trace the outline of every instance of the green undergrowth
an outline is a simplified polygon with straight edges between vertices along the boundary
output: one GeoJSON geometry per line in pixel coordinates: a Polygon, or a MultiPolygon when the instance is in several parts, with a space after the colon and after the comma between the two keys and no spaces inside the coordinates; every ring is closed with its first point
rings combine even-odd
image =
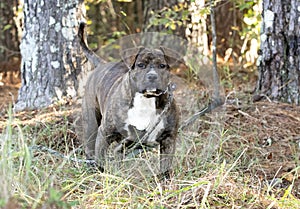
{"type": "Polygon", "coordinates": [[[235,151],[228,154],[224,148],[231,139],[240,137],[235,130],[228,131],[220,124],[199,133],[196,124],[179,133],[173,172],[170,179],[166,181],[157,178],[153,166],[157,153],[147,153],[135,159],[131,159],[126,163],[108,162],[106,166],[106,172],[102,173],[91,169],[86,165],[74,162],[37,150],[31,150],[32,145],[41,144],[57,150],[64,154],[80,159],[84,158],[81,145],[72,141],[72,137],[76,137],[72,123],[69,123],[68,113],[57,119],[34,124],[16,123],[21,120],[9,110],[5,126],[0,137],[0,208],[8,208],[12,205],[17,208],[156,208],[299,208],[300,201],[291,194],[292,185],[285,189],[274,190],[275,186],[265,183],[254,174],[248,171],[247,163],[251,161],[247,157],[248,146],[242,146],[236,147],[235,151]]]}

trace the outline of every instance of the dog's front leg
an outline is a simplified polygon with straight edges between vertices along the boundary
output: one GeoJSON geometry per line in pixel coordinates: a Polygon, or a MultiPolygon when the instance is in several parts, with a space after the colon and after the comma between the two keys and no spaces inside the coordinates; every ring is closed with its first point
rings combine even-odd
{"type": "Polygon", "coordinates": [[[167,179],[170,178],[170,172],[175,151],[176,136],[170,135],[160,141],[160,175],[167,179]]]}

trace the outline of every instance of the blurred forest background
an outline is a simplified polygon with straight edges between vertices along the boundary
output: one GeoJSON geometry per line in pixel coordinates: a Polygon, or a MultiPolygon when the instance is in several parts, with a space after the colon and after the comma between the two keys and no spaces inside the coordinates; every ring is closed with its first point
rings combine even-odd
{"type": "MultiPolygon", "coordinates": [[[[88,24],[88,40],[91,48],[97,50],[106,45],[123,36],[134,33],[155,31],[164,32],[177,35],[187,40],[194,45],[203,56],[211,57],[211,48],[212,42],[210,14],[210,2],[202,0],[172,0],[168,1],[156,0],[142,0],[138,1],[130,0],[84,0],[86,11],[86,20],[88,24]]],[[[261,1],[225,0],[227,1],[216,1],[215,13],[217,36],[217,52],[219,65],[219,70],[222,78],[226,78],[225,87],[233,88],[232,83],[228,82],[232,80],[232,76],[237,76],[239,81],[243,83],[246,78],[247,82],[250,78],[256,79],[256,68],[255,63],[259,46],[259,32],[261,17],[261,1]]],[[[22,36],[22,27],[24,23],[23,14],[23,3],[19,0],[15,0],[11,2],[0,2],[0,22],[2,23],[0,27],[0,86],[5,87],[16,96],[15,91],[19,87],[20,81],[20,54],[19,47],[22,36]]],[[[192,74],[197,72],[184,71],[179,73],[189,79],[198,78],[192,74]]],[[[1,97],[5,96],[10,97],[7,92],[3,89],[1,97]]]]}

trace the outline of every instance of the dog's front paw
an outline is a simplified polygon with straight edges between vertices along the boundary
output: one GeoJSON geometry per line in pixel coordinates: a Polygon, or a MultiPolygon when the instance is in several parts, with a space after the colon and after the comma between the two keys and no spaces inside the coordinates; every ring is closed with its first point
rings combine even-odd
{"type": "Polygon", "coordinates": [[[97,165],[96,168],[97,170],[103,173],[104,172],[104,168],[101,166],[97,165]]]}
{"type": "Polygon", "coordinates": [[[170,180],[171,176],[171,171],[168,170],[164,172],[157,175],[157,178],[160,180],[158,181],[164,182],[168,182],[166,181],[170,180]]]}

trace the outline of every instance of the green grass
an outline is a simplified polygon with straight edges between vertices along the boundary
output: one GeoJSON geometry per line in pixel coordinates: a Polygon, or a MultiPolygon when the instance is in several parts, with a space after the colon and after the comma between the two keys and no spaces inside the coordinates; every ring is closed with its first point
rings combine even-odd
{"type": "MultiPolygon", "coordinates": [[[[133,159],[129,162],[119,163],[113,161],[106,166],[107,170],[105,173],[93,172],[83,165],[59,158],[50,154],[30,149],[31,145],[42,144],[54,148],[65,154],[72,154],[72,147],[81,149],[70,142],[74,128],[72,124],[68,122],[68,115],[64,115],[41,122],[37,121],[33,124],[25,124],[9,110],[7,119],[0,138],[0,208],[15,202],[17,208],[151,208],[155,209],[164,208],[300,208],[300,201],[292,194],[293,184],[285,189],[278,189],[273,185],[269,185],[250,172],[246,172],[249,161],[247,157],[248,146],[236,146],[234,152],[229,153],[226,148],[233,139],[243,137],[238,135],[239,131],[227,130],[220,124],[198,133],[198,123],[180,133],[174,163],[174,170],[172,178],[167,182],[163,182],[156,178],[154,168],[156,153],[145,153],[142,158],[133,159]]],[[[79,158],[85,158],[80,151],[74,154],[79,158]]]]}

